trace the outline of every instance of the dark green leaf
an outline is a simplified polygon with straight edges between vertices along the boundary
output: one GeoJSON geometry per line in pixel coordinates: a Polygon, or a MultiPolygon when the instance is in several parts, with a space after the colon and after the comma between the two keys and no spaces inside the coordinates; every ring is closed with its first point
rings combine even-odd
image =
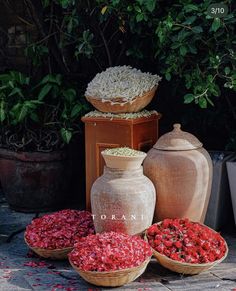
{"type": "Polygon", "coordinates": [[[189,17],[181,24],[185,25],[189,25],[193,23],[196,19],[198,17],[194,16],[190,16],[192,17],[189,17]]]}
{"type": "Polygon", "coordinates": [[[231,70],[229,67],[225,67],[224,71],[227,76],[230,72],[231,70]]]}
{"type": "Polygon", "coordinates": [[[136,12],[141,13],[142,11],[140,7],[138,6],[136,6],[134,7],[136,12]]]}
{"type": "Polygon", "coordinates": [[[13,88],[14,88],[14,83],[11,81],[8,82],[10,87],[13,88]]]}
{"type": "Polygon", "coordinates": [[[62,75],[58,74],[54,77],[55,76],[51,76],[52,78],[52,83],[53,81],[59,85],[61,85],[62,81],[62,75]]]}
{"type": "Polygon", "coordinates": [[[35,102],[29,101],[25,101],[24,104],[25,106],[31,109],[36,109],[37,108],[37,104],[35,102]]]}
{"type": "Polygon", "coordinates": [[[26,77],[25,82],[26,85],[29,85],[30,81],[30,77],[26,77]]]}
{"type": "Polygon", "coordinates": [[[71,102],[75,99],[76,95],[76,91],[74,89],[70,88],[71,89],[64,90],[62,93],[64,97],[65,97],[67,101],[71,102]]]}
{"type": "Polygon", "coordinates": [[[193,44],[188,44],[189,51],[193,54],[196,54],[197,53],[197,49],[195,45],[193,44]]]}
{"type": "Polygon", "coordinates": [[[214,19],[211,26],[211,30],[215,32],[220,28],[221,24],[221,22],[219,18],[214,18],[214,19]]]}
{"type": "Polygon", "coordinates": [[[187,12],[198,11],[198,6],[193,4],[189,4],[184,6],[184,10],[187,12]]]}
{"type": "Polygon", "coordinates": [[[146,3],[146,7],[149,12],[153,12],[155,8],[156,2],[156,0],[147,0],[146,3]]]}
{"type": "Polygon", "coordinates": [[[191,103],[194,99],[195,99],[193,94],[186,94],[184,97],[184,103],[187,104],[191,103]]]}
{"type": "Polygon", "coordinates": [[[168,71],[166,74],[165,72],[165,77],[167,81],[170,81],[171,79],[171,75],[168,71]]]}
{"type": "Polygon", "coordinates": [[[76,104],[73,108],[71,112],[71,118],[73,118],[78,117],[80,112],[81,112],[82,107],[81,104],[76,104]]]}
{"type": "Polygon", "coordinates": [[[181,46],[180,49],[180,54],[183,56],[185,56],[187,52],[187,50],[186,46],[181,46]]]}
{"type": "Polygon", "coordinates": [[[40,91],[38,97],[39,100],[43,100],[44,98],[49,92],[52,88],[52,85],[50,84],[46,84],[40,91]]]}
{"type": "Polygon", "coordinates": [[[65,128],[61,128],[61,134],[62,138],[65,143],[69,144],[70,141],[72,137],[72,132],[69,130],[65,128]]]}
{"type": "Polygon", "coordinates": [[[137,14],[136,17],[136,21],[139,22],[143,20],[143,14],[137,14]]]}
{"type": "Polygon", "coordinates": [[[172,49],[175,49],[180,47],[181,45],[181,43],[179,42],[174,42],[171,46],[172,49]]]}
{"type": "Polygon", "coordinates": [[[40,84],[45,84],[49,82],[50,76],[51,75],[47,75],[41,80],[40,84]]]}
{"type": "Polygon", "coordinates": [[[17,94],[18,95],[23,98],[24,98],[24,97],[20,88],[14,88],[8,96],[13,96],[17,94]]]}
{"type": "Polygon", "coordinates": [[[200,107],[204,109],[207,108],[207,102],[206,98],[202,96],[202,97],[199,98],[198,103],[200,107]]]}
{"type": "Polygon", "coordinates": [[[190,31],[185,31],[187,30],[183,29],[178,33],[178,39],[179,41],[183,41],[185,39],[191,34],[190,31]]]}
{"type": "Polygon", "coordinates": [[[112,4],[115,6],[119,5],[120,1],[121,0],[112,0],[112,4]]]}
{"type": "Polygon", "coordinates": [[[14,119],[15,119],[16,123],[19,123],[24,120],[27,115],[28,111],[28,107],[21,103],[19,103],[14,106],[13,107],[11,111],[11,114],[14,119]]]}
{"type": "Polygon", "coordinates": [[[159,35],[158,36],[160,43],[163,43],[165,39],[165,35],[162,30],[157,31],[155,32],[159,35]]]}
{"type": "Polygon", "coordinates": [[[6,118],[5,105],[5,101],[3,100],[1,100],[0,105],[0,122],[3,122],[6,118]]]}
{"type": "Polygon", "coordinates": [[[199,33],[203,32],[203,31],[202,27],[198,26],[194,26],[193,28],[192,26],[192,30],[193,32],[198,34],[199,33]]]}
{"type": "Polygon", "coordinates": [[[74,19],[70,18],[68,24],[67,25],[67,29],[68,33],[71,33],[73,29],[73,20],[74,19]]]}
{"type": "Polygon", "coordinates": [[[72,1],[68,0],[59,0],[60,3],[63,8],[67,8],[71,3],[70,2],[72,1]]]}

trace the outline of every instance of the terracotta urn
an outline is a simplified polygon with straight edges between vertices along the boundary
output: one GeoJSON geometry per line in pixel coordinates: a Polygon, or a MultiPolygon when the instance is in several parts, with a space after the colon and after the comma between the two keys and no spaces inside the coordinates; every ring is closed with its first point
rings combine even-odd
{"type": "Polygon", "coordinates": [[[154,218],[155,221],[160,221],[166,218],[188,218],[193,221],[204,222],[205,217],[211,191],[212,177],[212,162],[209,154],[202,146],[202,144],[196,137],[189,133],[182,131],[180,124],[174,124],[174,130],[162,136],[148,153],[144,163],[144,173],[153,183],[155,187],[157,195],[157,199],[154,218]]]}
{"type": "MultiPolygon", "coordinates": [[[[135,157],[135,168],[132,162],[132,157],[127,157],[127,165],[120,161],[120,157],[114,156],[112,157],[113,161],[112,162],[113,168],[105,166],[103,175],[96,180],[93,185],[91,191],[91,208],[96,232],[99,233],[106,231],[114,231],[121,232],[132,235],[137,234],[141,234],[146,228],[152,224],[156,199],[155,189],[153,184],[147,177],[143,175],[143,168],[141,165],[145,157],[145,153],[142,158],[139,157],[139,165],[137,165],[137,161],[135,157]],[[115,162],[117,159],[117,165],[115,162]]],[[[105,163],[107,160],[106,156],[105,163]]]]}

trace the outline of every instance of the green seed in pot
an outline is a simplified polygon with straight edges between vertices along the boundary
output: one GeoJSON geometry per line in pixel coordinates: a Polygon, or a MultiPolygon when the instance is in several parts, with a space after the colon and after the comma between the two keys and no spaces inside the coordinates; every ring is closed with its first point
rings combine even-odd
{"type": "Polygon", "coordinates": [[[144,155],[144,152],[132,149],[128,147],[119,147],[121,148],[116,148],[108,149],[104,150],[104,154],[107,154],[117,156],[125,156],[129,157],[142,156],[144,155]]]}

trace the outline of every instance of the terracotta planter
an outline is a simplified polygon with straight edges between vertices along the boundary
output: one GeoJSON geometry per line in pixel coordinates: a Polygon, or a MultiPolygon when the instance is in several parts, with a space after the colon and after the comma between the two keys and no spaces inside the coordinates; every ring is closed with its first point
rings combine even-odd
{"type": "Polygon", "coordinates": [[[38,212],[54,210],[60,207],[66,200],[69,181],[67,170],[67,160],[64,152],[41,153],[37,152],[33,153],[22,152],[18,153],[11,151],[0,149],[0,178],[4,194],[11,208],[17,211],[30,212],[38,212]]]}
{"type": "Polygon", "coordinates": [[[144,163],[144,173],[152,181],[155,186],[157,195],[157,200],[155,212],[155,221],[160,221],[166,218],[181,218],[188,217],[190,220],[202,222],[204,221],[209,200],[212,180],[212,162],[209,155],[197,138],[190,134],[181,130],[179,124],[175,124],[173,131],[162,136],[148,153],[144,163]]]}
{"type": "Polygon", "coordinates": [[[91,194],[91,203],[92,213],[94,217],[94,221],[95,229],[97,233],[103,232],[116,231],[132,235],[139,234],[152,224],[156,198],[155,189],[151,181],[143,175],[143,168],[139,166],[139,169],[131,170],[125,170],[109,168],[105,166],[103,175],[95,181],[92,187],[91,194]]]}

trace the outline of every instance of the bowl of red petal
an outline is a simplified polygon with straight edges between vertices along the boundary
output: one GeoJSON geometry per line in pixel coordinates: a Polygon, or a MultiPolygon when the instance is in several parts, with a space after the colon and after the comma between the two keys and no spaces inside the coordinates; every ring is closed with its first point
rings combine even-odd
{"type": "Polygon", "coordinates": [[[70,263],[74,269],[78,272],[81,277],[88,282],[97,286],[115,287],[124,285],[131,282],[140,276],[145,270],[152,256],[152,250],[148,243],[139,237],[137,236],[131,236],[126,234],[113,232],[105,232],[100,234],[92,235],[82,238],[76,243],[72,252],[68,255],[70,263]]]}
{"type": "Polygon", "coordinates": [[[145,232],[145,238],[153,249],[153,254],[160,264],[170,270],[178,273],[187,274],[198,274],[211,268],[225,259],[228,253],[228,248],[226,243],[222,236],[217,232],[206,226],[197,222],[192,222],[187,219],[164,219],[163,221],[152,225],[145,232]]]}
{"type": "Polygon", "coordinates": [[[86,211],[83,211],[66,209],[50,214],[45,215],[39,218],[33,219],[31,223],[27,226],[24,237],[25,241],[29,248],[33,250],[37,254],[42,257],[46,258],[57,259],[67,259],[68,253],[72,250],[75,243],[79,238],[95,233],[92,216],[90,212],[86,211]]]}

